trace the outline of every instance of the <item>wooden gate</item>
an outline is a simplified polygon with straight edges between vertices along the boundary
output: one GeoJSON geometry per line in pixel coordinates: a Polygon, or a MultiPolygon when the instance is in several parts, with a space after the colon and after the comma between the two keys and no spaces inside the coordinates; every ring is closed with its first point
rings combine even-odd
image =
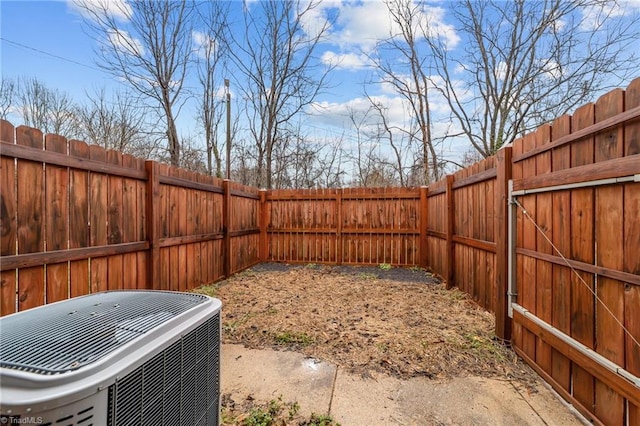
{"type": "Polygon", "coordinates": [[[510,192],[510,216],[509,315],[514,320],[512,341],[515,351],[525,360],[566,399],[595,424],[620,425],[640,425],[640,316],[637,311],[640,300],[640,257],[636,250],[640,235],[640,160],[637,133],[640,124],[637,119],[640,110],[636,107],[624,111],[624,91],[615,91],[593,104],[581,108],[571,117],[565,116],[518,141],[513,148],[513,179],[510,192]]]}

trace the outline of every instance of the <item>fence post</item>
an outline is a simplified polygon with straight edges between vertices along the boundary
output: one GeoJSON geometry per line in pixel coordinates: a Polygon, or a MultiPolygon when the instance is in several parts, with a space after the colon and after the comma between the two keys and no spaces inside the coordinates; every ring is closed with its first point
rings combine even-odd
{"type": "Polygon", "coordinates": [[[336,264],[341,265],[343,261],[343,257],[342,230],[342,197],[344,190],[343,188],[339,188],[336,192],[336,264]]]}
{"type": "Polygon", "coordinates": [[[496,298],[494,307],[495,315],[495,333],[498,338],[508,341],[511,339],[511,320],[508,316],[508,255],[510,257],[508,239],[509,189],[509,181],[512,177],[512,147],[505,147],[498,151],[496,155],[497,165],[497,172],[495,206],[496,217],[495,218],[494,227],[496,234],[496,260],[495,283],[494,293],[496,298]]]}
{"type": "Polygon", "coordinates": [[[267,206],[267,190],[261,188],[260,193],[260,209],[259,213],[260,221],[259,225],[260,229],[259,250],[259,258],[261,262],[267,262],[269,255],[269,246],[268,235],[267,231],[269,223],[269,212],[267,206]]]}
{"type": "Polygon", "coordinates": [[[454,285],[453,281],[454,279],[454,267],[455,263],[454,254],[453,238],[454,228],[454,217],[455,209],[453,195],[453,187],[454,175],[446,175],[446,209],[447,215],[446,222],[447,226],[446,239],[446,253],[447,261],[446,284],[446,289],[451,289],[454,285]]]}
{"type": "Polygon", "coordinates": [[[230,232],[231,202],[230,180],[226,179],[223,182],[223,255],[223,271],[225,278],[229,278],[231,274],[231,255],[230,232]]]}
{"type": "Polygon", "coordinates": [[[418,262],[420,267],[424,268],[428,267],[428,205],[427,197],[428,195],[428,187],[422,186],[420,189],[420,222],[419,226],[420,250],[420,257],[418,262]]]}
{"type": "Polygon", "coordinates": [[[159,207],[160,201],[160,187],[158,165],[155,161],[145,161],[145,167],[147,174],[146,203],[146,227],[147,239],[149,243],[147,262],[147,288],[156,290],[169,288],[169,283],[160,283],[160,250],[159,243],[160,221],[159,207]]]}

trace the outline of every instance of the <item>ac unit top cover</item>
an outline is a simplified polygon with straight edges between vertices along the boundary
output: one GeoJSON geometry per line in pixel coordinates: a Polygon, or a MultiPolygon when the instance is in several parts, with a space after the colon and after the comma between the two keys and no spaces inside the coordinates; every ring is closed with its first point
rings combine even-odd
{"type": "Polygon", "coordinates": [[[0,318],[0,406],[31,407],[53,400],[60,405],[93,394],[134,369],[144,360],[179,339],[221,309],[221,301],[201,294],[158,291],[129,290],[97,293],[46,305],[0,318]]]}

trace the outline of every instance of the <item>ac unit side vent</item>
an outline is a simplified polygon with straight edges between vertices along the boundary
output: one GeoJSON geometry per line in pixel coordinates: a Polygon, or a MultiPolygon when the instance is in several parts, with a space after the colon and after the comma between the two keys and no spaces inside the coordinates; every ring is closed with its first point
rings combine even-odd
{"type": "MultiPolygon", "coordinates": [[[[106,292],[92,295],[91,303],[87,303],[85,297],[70,299],[64,303],[47,305],[39,308],[38,315],[16,315],[3,318],[3,335],[0,341],[0,366],[9,369],[25,371],[45,375],[59,374],[78,369],[102,358],[124,345],[174,317],[208,300],[205,295],[165,292],[106,292]]],[[[197,356],[195,349],[193,355],[194,361],[197,356]]]]}
{"type": "Polygon", "coordinates": [[[191,426],[196,424],[218,425],[219,401],[220,314],[218,313],[143,364],[135,370],[109,387],[107,426],[147,425],[151,426],[162,425],[172,426],[177,425],[191,426]]]}
{"type": "Polygon", "coordinates": [[[56,420],[52,422],[42,423],[39,425],[44,426],[91,426],[93,425],[92,421],[94,420],[93,411],[94,407],[90,406],[82,410],[75,414],[67,415],[56,420]]]}

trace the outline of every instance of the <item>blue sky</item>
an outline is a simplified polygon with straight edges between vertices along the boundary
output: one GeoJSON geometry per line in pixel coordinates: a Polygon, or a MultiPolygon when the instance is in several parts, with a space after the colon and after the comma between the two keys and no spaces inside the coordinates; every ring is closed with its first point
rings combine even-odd
{"type": "MultiPolygon", "coordinates": [[[[83,31],[82,16],[69,0],[47,1],[0,1],[1,24],[0,31],[2,78],[36,77],[50,87],[68,92],[78,104],[85,101],[85,93],[104,88],[112,91],[126,86],[96,66],[94,56],[95,41],[83,31]]],[[[340,64],[330,77],[333,86],[316,99],[323,112],[305,121],[318,139],[344,136],[344,144],[354,143],[353,129],[349,128],[348,111],[364,112],[370,105],[363,95],[363,83],[373,76],[364,52],[371,52],[377,40],[388,36],[391,26],[387,11],[381,1],[364,1],[346,2],[332,0],[324,2],[318,13],[337,12],[339,17],[329,33],[330,37],[320,48],[319,55],[322,60],[340,64]]],[[[449,24],[448,7],[450,3],[443,1],[432,1],[428,7],[428,12],[435,21],[439,37],[451,46],[453,53],[464,44],[453,26],[449,24]]],[[[401,99],[382,84],[373,84],[367,87],[368,94],[389,106],[393,119],[400,123],[405,119],[401,99]]],[[[195,122],[193,105],[188,101],[178,117],[179,133],[197,141],[200,136],[198,127],[195,122]]],[[[465,143],[452,143],[442,147],[444,156],[457,159],[470,147],[465,143]]],[[[432,108],[435,113],[447,114],[447,108],[442,100],[434,98],[432,108]]],[[[629,0],[627,10],[640,11],[640,0],[629,0]]],[[[237,9],[241,9],[241,1],[233,4],[237,9]]],[[[435,134],[444,130],[436,126],[435,134]]],[[[620,11],[619,16],[624,18],[626,12],[620,11]]],[[[232,97],[237,93],[231,86],[232,97]]]]}

